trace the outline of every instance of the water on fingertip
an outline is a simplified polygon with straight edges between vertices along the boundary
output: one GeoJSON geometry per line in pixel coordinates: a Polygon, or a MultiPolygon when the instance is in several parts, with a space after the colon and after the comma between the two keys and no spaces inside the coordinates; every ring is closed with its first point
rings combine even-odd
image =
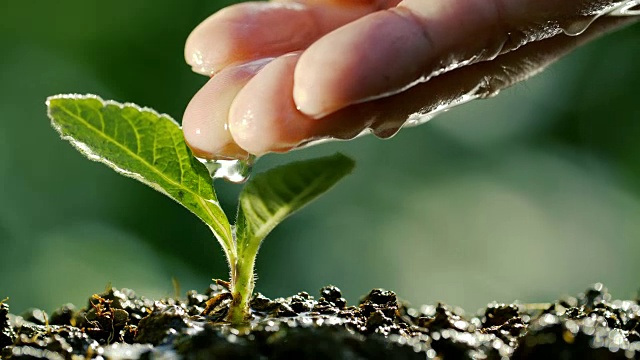
{"type": "Polygon", "coordinates": [[[213,160],[200,158],[196,157],[199,161],[205,165],[208,170],[212,180],[221,179],[238,184],[246,182],[251,175],[251,171],[256,159],[256,156],[252,155],[245,159],[225,159],[213,160]]]}
{"type": "Polygon", "coordinates": [[[370,132],[375,136],[380,139],[389,139],[393,137],[398,133],[401,128],[402,127],[394,127],[392,128],[370,129],[370,132]]]}
{"type": "Polygon", "coordinates": [[[579,20],[573,21],[569,23],[561,25],[562,32],[568,36],[576,36],[580,35],[586,31],[596,19],[601,16],[589,16],[579,20]]]}
{"type": "Polygon", "coordinates": [[[410,115],[402,127],[411,127],[423,124],[430,120],[436,116],[445,112],[455,107],[477,99],[484,99],[496,96],[501,91],[498,89],[493,89],[490,85],[490,78],[484,78],[481,82],[465,94],[462,95],[453,101],[441,104],[422,112],[417,112],[410,115]]]}
{"type": "MultiPolygon", "coordinates": [[[[452,101],[440,104],[436,106],[423,111],[416,112],[408,116],[406,120],[401,127],[393,128],[382,128],[378,129],[372,128],[366,128],[349,140],[361,137],[366,135],[371,134],[381,139],[389,139],[396,135],[402,128],[418,126],[425,123],[437,116],[455,107],[477,99],[491,98],[499,94],[500,90],[490,86],[490,78],[481,79],[480,83],[463,95],[452,101]]],[[[328,142],[337,141],[343,141],[346,139],[330,138],[324,138],[308,141],[294,149],[301,149],[328,142]]]]}

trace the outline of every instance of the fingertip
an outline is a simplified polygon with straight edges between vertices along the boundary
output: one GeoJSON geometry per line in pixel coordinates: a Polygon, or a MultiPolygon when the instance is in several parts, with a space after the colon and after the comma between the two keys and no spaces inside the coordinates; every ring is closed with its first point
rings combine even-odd
{"type": "Polygon", "coordinates": [[[292,94],[293,99],[296,109],[310,118],[315,119],[319,119],[347,105],[334,97],[325,90],[328,86],[318,81],[318,76],[308,73],[308,69],[315,66],[306,64],[296,68],[294,78],[294,84],[292,94]]]}
{"type": "Polygon", "coordinates": [[[302,4],[292,3],[260,2],[246,2],[227,7],[210,16],[194,29],[187,39],[185,46],[185,59],[195,72],[210,76],[227,66],[265,57],[272,57],[304,48],[319,36],[318,30],[313,20],[312,13],[308,7],[302,4]]]}
{"type": "Polygon", "coordinates": [[[314,121],[305,116],[296,109],[291,95],[293,87],[293,70],[299,58],[299,53],[293,53],[279,57],[269,64],[249,82],[238,94],[232,103],[229,115],[229,128],[234,141],[240,146],[255,155],[262,155],[269,152],[280,152],[287,151],[295,147],[302,141],[312,134],[312,125],[314,121]]]}
{"type": "Polygon", "coordinates": [[[191,66],[192,70],[197,73],[208,76],[212,75],[220,70],[233,59],[236,52],[237,43],[234,39],[233,29],[229,25],[229,20],[242,16],[240,6],[230,6],[219,11],[209,17],[200,23],[190,34],[185,42],[184,56],[186,63],[191,66]]]}
{"type": "Polygon", "coordinates": [[[237,94],[248,81],[263,67],[272,59],[263,59],[258,61],[231,68],[226,68],[207,82],[194,96],[186,107],[183,117],[182,126],[185,140],[196,156],[209,159],[240,158],[245,158],[250,154],[236,143],[231,135],[227,123],[230,107],[237,94]]]}
{"type": "Polygon", "coordinates": [[[326,52],[329,47],[340,47],[340,42],[344,40],[340,30],[336,30],[320,39],[303,52],[294,70],[292,97],[297,110],[313,119],[319,119],[347,105],[341,89],[339,77],[348,61],[343,57],[354,56],[353,52],[340,54],[332,51],[326,52]]]}
{"type": "Polygon", "coordinates": [[[297,108],[306,115],[315,119],[320,118],[351,105],[390,95],[402,90],[422,76],[424,69],[424,59],[428,58],[429,46],[419,25],[410,18],[391,10],[377,12],[361,18],[328,34],[313,44],[303,53],[295,70],[293,96],[297,108]]]}
{"type": "Polygon", "coordinates": [[[247,155],[245,151],[235,144],[224,122],[227,111],[224,110],[226,99],[218,96],[214,89],[217,86],[210,86],[208,82],[201,90],[197,92],[187,106],[183,116],[182,127],[185,141],[192,151],[195,156],[207,159],[230,158],[241,158],[247,155]]]}

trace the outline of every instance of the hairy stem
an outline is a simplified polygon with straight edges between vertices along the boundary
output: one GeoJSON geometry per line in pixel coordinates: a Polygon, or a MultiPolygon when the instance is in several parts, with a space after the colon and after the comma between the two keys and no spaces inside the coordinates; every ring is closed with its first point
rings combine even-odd
{"type": "Polygon", "coordinates": [[[254,269],[256,253],[245,256],[239,256],[236,262],[234,269],[232,269],[231,289],[232,297],[232,302],[226,320],[234,324],[241,324],[247,322],[250,318],[250,309],[249,305],[250,299],[253,293],[254,285],[254,269]]]}

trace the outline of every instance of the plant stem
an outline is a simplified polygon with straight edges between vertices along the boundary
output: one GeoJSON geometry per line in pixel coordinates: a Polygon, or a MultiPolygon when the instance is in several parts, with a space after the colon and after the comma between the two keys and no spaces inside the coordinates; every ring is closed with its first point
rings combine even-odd
{"type": "Polygon", "coordinates": [[[255,254],[244,257],[239,255],[232,273],[231,286],[232,300],[226,320],[235,325],[241,324],[247,322],[250,318],[250,309],[249,304],[254,288],[254,274],[255,254]]]}

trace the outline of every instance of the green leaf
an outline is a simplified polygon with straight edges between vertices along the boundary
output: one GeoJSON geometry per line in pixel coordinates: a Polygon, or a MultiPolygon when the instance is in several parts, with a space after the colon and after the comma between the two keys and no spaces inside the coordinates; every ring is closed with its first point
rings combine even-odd
{"type": "Polygon", "coordinates": [[[237,245],[238,257],[255,257],[261,242],[275,227],[287,217],[327,191],[341,179],[352,171],[355,162],[342,154],[336,154],[331,156],[288,164],[257,175],[246,185],[240,194],[240,203],[236,225],[237,245]]]}
{"type": "Polygon", "coordinates": [[[236,257],[229,221],[220,206],[214,191],[211,178],[205,165],[195,159],[184,141],[182,132],[177,122],[166,115],[161,115],[150,109],[142,108],[132,104],[121,104],[111,101],[105,101],[94,95],[58,95],[47,99],[48,113],[54,128],[77,149],[91,160],[102,162],[121,174],[138,180],[167,195],[195,214],[210,227],[223,247],[230,262],[236,257]]]}

